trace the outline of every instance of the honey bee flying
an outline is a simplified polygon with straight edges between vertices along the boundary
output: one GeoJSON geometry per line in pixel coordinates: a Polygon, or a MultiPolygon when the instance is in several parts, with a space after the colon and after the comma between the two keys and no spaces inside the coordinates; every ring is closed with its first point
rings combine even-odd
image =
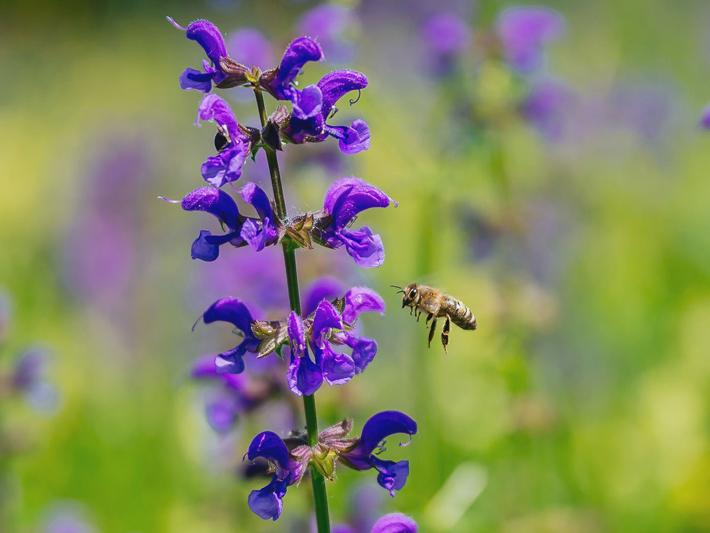
{"type": "Polygon", "coordinates": [[[446,352],[451,322],[465,330],[475,330],[477,326],[476,319],[471,310],[459,300],[433,287],[412,283],[403,288],[393,285],[397,290],[403,294],[402,307],[410,307],[410,314],[414,314],[418,320],[422,313],[427,313],[426,323],[432,322],[429,332],[428,341],[429,347],[435,332],[438,318],[446,318],[441,335],[442,344],[446,352]]]}

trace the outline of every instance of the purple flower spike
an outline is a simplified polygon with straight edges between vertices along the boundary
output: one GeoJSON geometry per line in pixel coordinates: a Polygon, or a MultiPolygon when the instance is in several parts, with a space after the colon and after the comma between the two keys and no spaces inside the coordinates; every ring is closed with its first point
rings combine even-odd
{"type": "Polygon", "coordinates": [[[193,243],[191,254],[193,259],[199,259],[203,261],[215,261],[219,255],[220,246],[229,242],[235,245],[243,245],[243,240],[240,235],[243,223],[243,218],[240,214],[234,200],[226,193],[214,187],[203,187],[190,192],[182,199],[181,206],[185,211],[203,211],[211,214],[217,218],[219,222],[228,228],[228,232],[223,235],[214,235],[206,230],[201,230],[197,238],[193,243]]]}
{"type": "Polygon", "coordinates": [[[384,411],[373,416],[368,420],[363,428],[361,436],[357,443],[351,450],[340,455],[340,459],[349,467],[359,470],[376,469],[378,473],[377,482],[393,496],[395,491],[400,490],[405,485],[409,472],[409,464],[407,460],[396,462],[379,459],[376,455],[384,450],[384,438],[400,433],[412,436],[417,433],[417,425],[415,421],[405,414],[397,411],[384,411]]]}
{"type": "Polygon", "coordinates": [[[212,304],[203,315],[203,321],[207,324],[218,321],[232,323],[243,335],[243,341],[234,348],[218,355],[215,360],[215,364],[218,373],[240,374],[244,369],[243,355],[248,352],[256,352],[260,341],[252,334],[251,326],[253,319],[251,314],[245,304],[235,297],[224,297],[212,304]]]}
{"type": "Polygon", "coordinates": [[[380,236],[373,234],[368,226],[354,231],[349,229],[349,225],[359,213],[367,209],[377,207],[387,207],[392,201],[386,194],[379,189],[357,178],[347,177],[333,183],[327,192],[324,201],[324,213],[330,217],[327,226],[321,228],[321,239],[326,246],[333,248],[345,246],[348,253],[359,265],[367,268],[379,266],[384,262],[384,249],[380,236]]]}
{"type": "Polygon", "coordinates": [[[217,155],[211,156],[203,162],[201,169],[202,176],[208,182],[217,187],[238,180],[241,175],[242,169],[250,150],[250,138],[242,132],[234,114],[226,102],[216,94],[208,94],[203,98],[198,111],[198,120],[215,122],[219,130],[214,142],[218,150],[217,155]]]}
{"type": "Polygon", "coordinates": [[[286,445],[280,437],[273,432],[267,431],[255,436],[250,445],[247,454],[248,459],[252,461],[258,459],[266,460],[272,467],[274,472],[271,482],[261,489],[252,491],[248,498],[248,504],[251,510],[261,518],[265,520],[276,520],[280,517],[283,507],[283,498],[286,493],[287,487],[300,481],[304,471],[304,467],[291,459],[286,445]]]}
{"type": "Polygon", "coordinates": [[[701,117],[700,124],[702,128],[706,129],[710,129],[710,105],[708,105],[703,111],[701,117]]]}
{"type": "Polygon", "coordinates": [[[528,73],[540,67],[543,60],[543,46],[557,39],[565,32],[565,19],[557,12],[551,9],[543,7],[514,7],[505,10],[500,14],[497,24],[497,32],[504,50],[505,57],[511,67],[522,73],[528,73]]]}
{"type": "Polygon", "coordinates": [[[338,139],[341,151],[349,156],[369,148],[370,140],[370,132],[367,123],[362,120],[356,120],[349,126],[332,126],[326,123],[338,100],[351,91],[359,91],[367,87],[368,83],[367,77],[360,72],[347,70],[339,70],[327,74],[315,85],[308,86],[302,92],[294,88],[291,98],[293,105],[293,111],[289,122],[284,131],[285,136],[292,142],[298,144],[306,142],[321,142],[330,136],[338,139]]]}
{"type": "Polygon", "coordinates": [[[253,206],[257,212],[261,221],[258,223],[250,219],[245,222],[241,232],[241,236],[255,251],[261,251],[266,246],[276,243],[278,239],[278,229],[276,225],[276,218],[271,203],[267,194],[259,187],[255,183],[249,182],[242,188],[241,193],[243,200],[253,206]]]}
{"type": "Polygon", "coordinates": [[[189,24],[186,28],[179,25],[172,18],[167,17],[168,21],[175,27],[186,32],[186,38],[195,41],[202,47],[210,62],[203,63],[203,71],[187,68],[180,77],[180,85],[182,89],[193,89],[209,93],[213,83],[217,85],[224,80],[225,76],[220,67],[220,59],[227,55],[224,39],[219,29],[212,22],[205,20],[197,20],[189,24]]]}
{"type": "Polygon", "coordinates": [[[284,53],[279,66],[272,77],[262,85],[268,91],[278,100],[291,100],[296,90],[293,83],[303,67],[307,62],[314,61],[321,61],[324,57],[321,47],[316,41],[309,37],[300,37],[291,42],[284,53]]]}
{"type": "Polygon", "coordinates": [[[416,533],[418,529],[417,523],[412,518],[401,513],[392,513],[383,516],[375,523],[370,533],[416,533]]]}

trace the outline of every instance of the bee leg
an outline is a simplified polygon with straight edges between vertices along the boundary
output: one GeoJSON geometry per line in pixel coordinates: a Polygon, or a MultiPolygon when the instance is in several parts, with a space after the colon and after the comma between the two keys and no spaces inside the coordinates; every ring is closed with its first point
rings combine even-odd
{"type": "MultiPolygon", "coordinates": [[[[437,323],[437,321],[435,317],[431,325],[428,337],[428,346],[430,347],[432,340],[433,339],[437,323]]],[[[431,314],[430,317],[432,316],[431,314]]]]}
{"type": "Polygon", "coordinates": [[[432,313],[428,313],[428,315],[426,319],[425,324],[428,324],[431,319],[432,321],[433,315],[432,313]]]}
{"type": "Polygon", "coordinates": [[[420,310],[417,310],[416,314],[415,312],[417,322],[419,322],[420,318],[420,317],[422,313],[420,310]]]}
{"type": "Polygon", "coordinates": [[[450,317],[447,315],[445,323],[442,330],[441,338],[443,347],[444,347],[445,353],[447,353],[447,346],[449,341],[450,321],[450,317]]]}

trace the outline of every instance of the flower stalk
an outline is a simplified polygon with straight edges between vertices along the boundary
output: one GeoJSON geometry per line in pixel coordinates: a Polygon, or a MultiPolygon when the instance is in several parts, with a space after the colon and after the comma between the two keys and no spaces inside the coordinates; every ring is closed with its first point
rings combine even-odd
{"type": "MultiPolygon", "coordinates": [[[[310,469],[314,500],[314,504],[318,533],[330,533],[330,525],[327,494],[324,475],[311,464],[310,469]]],[[[297,268],[294,249],[287,240],[282,242],[290,308],[300,316],[301,310],[297,268]]],[[[275,150],[269,146],[263,146],[266,154],[273,190],[276,215],[283,221],[287,219],[287,212],[278,162],[275,150]]],[[[318,438],[318,427],[316,406],[314,395],[303,395],[303,401],[309,446],[315,446],[318,438]]],[[[267,115],[262,92],[258,87],[254,91],[262,128],[267,125],[267,115]]]]}

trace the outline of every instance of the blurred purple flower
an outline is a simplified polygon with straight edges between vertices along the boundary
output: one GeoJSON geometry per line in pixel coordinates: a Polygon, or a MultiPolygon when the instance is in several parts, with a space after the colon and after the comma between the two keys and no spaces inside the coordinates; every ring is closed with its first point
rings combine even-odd
{"type": "Polygon", "coordinates": [[[702,128],[706,129],[710,129],[710,105],[709,105],[704,108],[704,109],[701,115],[700,124],[702,128]]]}
{"type": "Polygon", "coordinates": [[[620,126],[637,135],[644,144],[656,145],[667,137],[667,128],[674,114],[678,100],[678,96],[671,85],[663,80],[627,79],[615,85],[609,95],[609,107],[607,120],[616,127],[620,126]]]}
{"type": "Polygon", "coordinates": [[[392,513],[383,516],[375,523],[370,533],[416,533],[418,530],[417,524],[412,518],[401,513],[392,513]]]}
{"type": "Polygon", "coordinates": [[[288,319],[288,332],[291,348],[291,354],[288,377],[289,386],[292,392],[298,395],[310,395],[319,389],[324,380],[331,385],[338,385],[346,383],[356,375],[363,372],[377,354],[377,344],[375,340],[355,335],[350,331],[355,324],[360,312],[375,312],[384,313],[385,303],[374,290],[362,287],[354,287],[345,294],[342,314],[327,300],[321,300],[314,313],[312,320],[306,325],[301,317],[292,312],[288,319]],[[349,346],[350,354],[335,352],[333,344],[349,346]],[[313,361],[309,352],[313,353],[313,361]]]}
{"type": "Polygon", "coordinates": [[[379,459],[378,455],[386,449],[384,439],[392,435],[400,433],[411,436],[417,433],[417,424],[412,418],[405,414],[397,411],[384,411],[372,416],[365,424],[356,445],[346,452],[339,455],[339,459],[348,466],[357,470],[365,470],[373,468],[378,472],[377,482],[393,496],[395,492],[402,489],[406,482],[409,472],[409,464],[407,460],[397,462],[379,459]]]}
{"type": "Polygon", "coordinates": [[[242,168],[250,151],[250,137],[242,131],[231,108],[222,98],[212,92],[204,96],[200,104],[198,112],[198,122],[207,120],[216,123],[218,130],[215,140],[215,147],[218,153],[204,161],[201,168],[202,177],[209,183],[217,187],[237,180],[241,177],[242,168]]]}
{"type": "Polygon", "coordinates": [[[306,12],[301,18],[298,24],[299,33],[316,38],[330,62],[344,62],[352,59],[354,48],[353,44],[344,37],[355,22],[353,10],[343,5],[331,4],[321,4],[306,12]]]}
{"type": "Polygon", "coordinates": [[[11,316],[11,301],[9,295],[4,291],[0,289],[0,345],[6,340],[11,316]]]}
{"type": "Polygon", "coordinates": [[[330,277],[323,277],[318,279],[310,285],[306,291],[302,307],[302,315],[307,317],[314,313],[319,303],[323,300],[331,300],[343,293],[343,286],[341,282],[334,278],[330,277]]]}
{"type": "Polygon", "coordinates": [[[333,248],[345,247],[349,255],[355,260],[358,265],[369,268],[379,266],[384,262],[384,249],[380,235],[374,234],[369,227],[365,226],[357,230],[350,230],[350,226],[357,216],[364,210],[376,207],[387,207],[394,201],[379,189],[357,178],[347,177],[338,180],[332,184],[325,195],[323,211],[326,218],[318,223],[319,241],[326,246],[333,248]]]}
{"type": "Polygon", "coordinates": [[[438,75],[445,75],[451,72],[457,58],[470,47],[472,40],[472,31],[467,22],[457,15],[452,13],[439,13],[428,19],[422,28],[422,36],[425,46],[425,51],[428,57],[428,61],[433,72],[438,75]]]}
{"type": "Polygon", "coordinates": [[[227,39],[227,49],[231,52],[230,55],[241,63],[248,66],[256,66],[263,70],[267,69],[274,64],[274,51],[272,45],[268,40],[259,30],[252,28],[242,28],[230,34],[227,39]]]}
{"type": "Polygon", "coordinates": [[[569,88],[562,82],[552,79],[544,79],[533,83],[528,94],[521,105],[521,114],[542,136],[551,141],[559,140],[564,135],[564,113],[570,101],[571,94],[569,88]]]}
{"type": "Polygon", "coordinates": [[[545,45],[561,37],[565,29],[565,20],[557,11],[544,7],[525,6],[527,7],[513,7],[506,9],[499,15],[497,23],[497,33],[502,45],[505,57],[510,66],[522,73],[529,73],[542,66],[545,45]]]}
{"type": "Polygon", "coordinates": [[[278,381],[266,375],[258,376],[243,374],[225,374],[218,371],[213,354],[200,357],[192,366],[191,376],[196,379],[212,381],[222,386],[209,400],[206,407],[207,420],[212,428],[219,433],[226,433],[232,429],[240,415],[249,413],[256,409],[282,392],[278,381]]]}
{"type": "Polygon", "coordinates": [[[280,517],[283,507],[283,499],[289,486],[299,482],[305,471],[304,465],[292,458],[284,441],[273,432],[267,431],[255,436],[250,445],[246,456],[251,462],[259,459],[267,461],[273,473],[270,483],[261,489],[252,491],[248,498],[248,504],[250,508],[256,515],[265,520],[276,520],[280,517]]]}
{"type": "Polygon", "coordinates": [[[58,504],[49,512],[47,517],[43,522],[42,528],[39,530],[43,533],[94,533],[97,531],[89,520],[85,508],[77,503],[73,502],[63,502],[58,504]]]}
{"type": "Polygon", "coordinates": [[[186,37],[197,42],[203,49],[209,60],[203,61],[203,71],[188,67],[184,70],[179,79],[181,89],[195,89],[206,93],[210,91],[213,83],[217,85],[225,79],[225,75],[222,71],[220,64],[220,59],[227,56],[226,46],[219,28],[209,21],[200,19],[192,22],[186,27],[181,26],[170,17],[166,19],[176,28],[186,32],[186,37]]]}
{"type": "Polygon", "coordinates": [[[13,390],[22,395],[31,406],[39,411],[46,412],[54,410],[58,406],[59,396],[56,386],[47,379],[46,371],[49,358],[47,350],[37,347],[27,349],[21,353],[15,364],[10,377],[10,384],[13,390]]]}

